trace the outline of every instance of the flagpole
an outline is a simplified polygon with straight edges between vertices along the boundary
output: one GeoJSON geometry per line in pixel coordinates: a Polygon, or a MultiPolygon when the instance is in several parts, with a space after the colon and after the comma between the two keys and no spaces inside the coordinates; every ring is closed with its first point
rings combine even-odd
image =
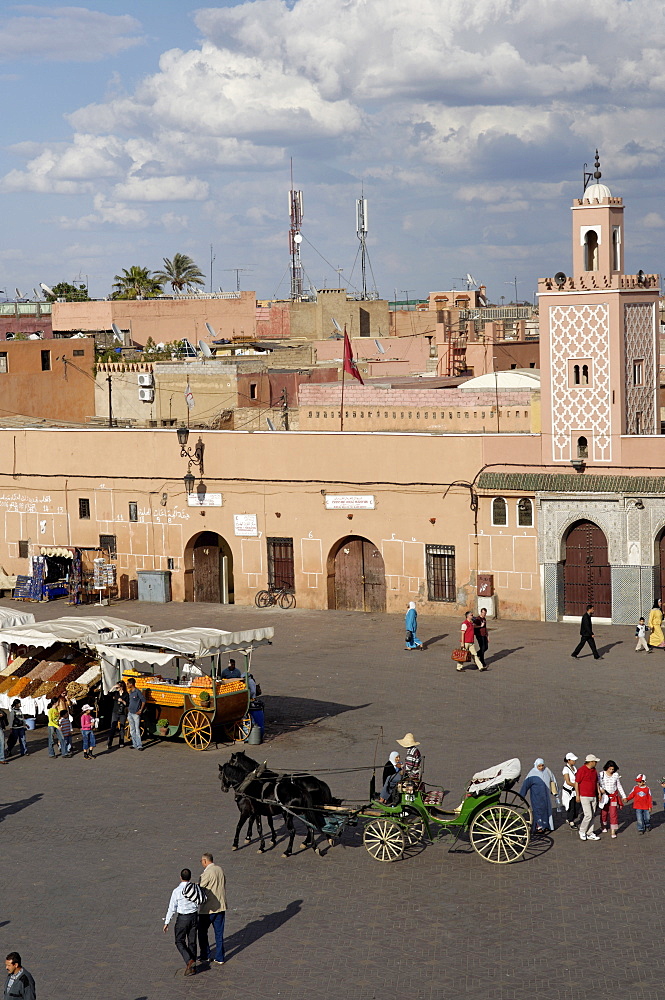
{"type": "Polygon", "coordinates": [[[345,375],[345,367],[343,361],[342,376],[341,398],[340,421],[340,431],[343,431],[344,409],[344,397],[345,375]]]}

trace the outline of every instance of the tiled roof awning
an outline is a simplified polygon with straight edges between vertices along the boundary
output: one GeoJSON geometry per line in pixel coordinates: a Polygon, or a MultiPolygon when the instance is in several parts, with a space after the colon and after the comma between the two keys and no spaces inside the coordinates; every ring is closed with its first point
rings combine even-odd
{"type": "Polygon", "coordinates": [[[510,491],[533,493],[594,493],[665,494],[665,477],[601,475],[580,474],[575,472],[566,474],[483,472],[479,477],[477,483],[478,489],[500,493],[510,491]]]}

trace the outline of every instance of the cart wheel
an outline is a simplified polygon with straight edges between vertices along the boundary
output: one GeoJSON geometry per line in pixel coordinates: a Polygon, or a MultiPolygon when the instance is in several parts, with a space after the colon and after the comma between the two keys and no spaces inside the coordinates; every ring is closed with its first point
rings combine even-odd
{"type": "Polygon", "coordinates": [[[257,593],[255,597],[255,605],[259,608],[266,608],[270,606],[273,602],[271,594],[267,590],[262,590],[257,593]]]}
{"type": "Polygon", "coordinates": [[[212,728],[209,718],[203,712],[196,710],[189,710],[184,715],[182,719],[182,733],[188,745],[195,750],[204,750],[210,745],[212,738],[212,728]]]}
{"type": "Polygon", "coordinates": [[[288,592],[281,593],[279,600],[279,604],[280,608],[285,609],[290,609],[296,606],[296,599],[294,595],[288,592]]]}
{"type": "Polygon", "coordinates": [[[408,823],[405,833],[405,843],[406,847],[415,847],[420,845],[425,841],[427,834],[425,823],[420,817],[408,823]]]}
{"type": "Polygon", "coordinates": [[[363,843],[370,855],[376,860],[382,862],[394,862],[403,856],[405,841],[404,835],[398,824],[389,820],[379,819],[371,821],[365,828],[363,835],[363,843]]]}
{"type": "MultiPolygon", "coordinates": [[[[130,727],[128,722],[126,722],[124,730],[124,739],[126,743],[132,743],[131,732],[130,727]]],[[[146,739],[148,734],[146,725],[141,721],[139,726],[140,732],[140,736],[142,741],[146,739]]]]}
{"type": "Polygon", "coordinates": [[[532,811],[528,800],[512,789],[508,789],[503,792],[500,799],[500,804],[509,806],[516,809],[519,812],[523,814],[529,825],[531,825],[533,820],[532,811]]]}
{"type": "Polygon", "coordinates": [[[249,736],[252,726],[252,717],[249,713],[243,718],[230,724],[225,727],[225,733],[228,738],[236,742],[245,742],[249,736]]]}
{"type": "Polygon", "coordinates": [[[529,825],[524,815],[512,806],[497,803],[479,812],[472,821],[470,828],[470,840],[475,851],[487,861],[500,864],[512,863],[524,855],[529,842],[529,825]]]}

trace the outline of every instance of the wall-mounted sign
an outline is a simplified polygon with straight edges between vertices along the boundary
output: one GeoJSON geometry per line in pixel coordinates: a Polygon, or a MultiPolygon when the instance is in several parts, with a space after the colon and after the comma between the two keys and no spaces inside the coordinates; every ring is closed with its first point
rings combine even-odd
{"type": "Polygon", "coordinates": [[[223,506],[223,495],[220,493],[211,493],[206,491],[200,493],[194,492],[187,497],[188,506],[199,507],[219,507],[223,506]]]}
{"type": "Polygon", "coordinates": [[[325,508],[330,510],[341,509],[375,509],[375,497],[372,495],[337,495],[325,494],[325,508]]]}
{"type": "Polygon", "coordinates": [[[257,515],[245,514],[234,515],[234,532],[236,536],[258,536],[257,515]]]}

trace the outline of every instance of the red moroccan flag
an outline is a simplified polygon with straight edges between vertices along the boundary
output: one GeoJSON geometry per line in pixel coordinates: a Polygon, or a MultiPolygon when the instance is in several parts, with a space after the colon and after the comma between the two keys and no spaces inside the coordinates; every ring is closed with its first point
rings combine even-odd
{"type": "Polygon", "coordinates": [[[343,368],[344,372],[355,378],[362,386],[364,383],[353,355],[349,338],[345,329],[344,336],[344,355],[343,368]]]}

